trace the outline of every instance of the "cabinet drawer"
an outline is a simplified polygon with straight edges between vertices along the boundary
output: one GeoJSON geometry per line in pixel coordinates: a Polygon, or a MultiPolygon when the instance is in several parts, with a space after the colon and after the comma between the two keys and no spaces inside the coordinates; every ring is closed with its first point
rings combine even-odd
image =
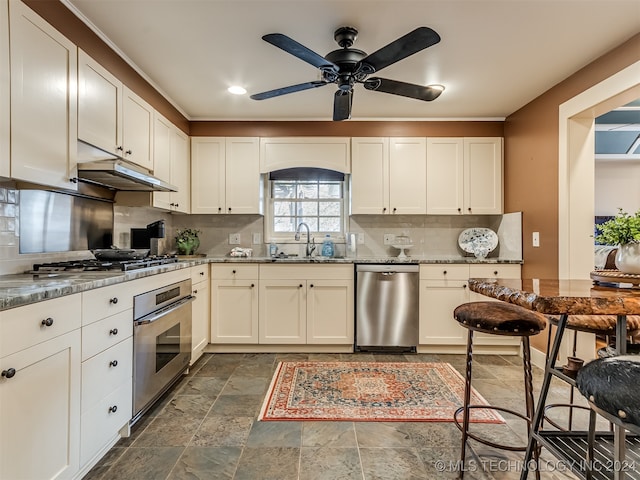
{"type": "Polygon", "coordinates": [[[251,279],[258,280],[258,272],[259,268],[257,263],[253,265],[211,265],[211,274],[213,279],[222,280],[231,280],[235,279],[242,280],[251,279]]]}
{"type": "Polygon", "coordinates": [[[81,403],[82,412],[85,412],[122,385],[132,383],[133,338],[131,337],[82,363],[82,394],[81,403]]]}
{"type": "Polygon", "coordinates": [[[336,265],[317,264],[313,265],[260,265],[260,279],[287,279],[302,280],[306,279],[311,280],[320,280],[324,279],[331,280],[352,280],[354,276],[354,267],[352,264],[344,265],[336,265]]]}
{"type": "Polygon", "coordinates": [[[420,265],[420,279],[429,280],[467,280],[469,277],[469,265],[465,264],[440,264],[436,265],[420,265]]]}
{"type": "Polygon", "coordinates": [[[80,464],[84,465],[96,455],[118,432],[130,420],[132,413],[132,383],[123,385],[102,400],[92,408],[83,413],[81,417],[81,441],[80,464]],[[115,413],[112,407],[116,407],[115,413]]]}
{"type": "Polygon", "coordinates": [[[86,326],[82,327],[82,362],[129,337],[133,335],[133,314],[132,310],[125,310],[125,311],[98,321],[86,326]]]}
{"type": "Polygon", "coordinates": [[[202,265],[195,266],[191,268],[191,275],[192,285],[202,281],[209,279],[209,264],[204,264],[202,265]]]}
{"type": "Polygon", "coordinates": [[[469,277],[476,278],[521,278],[521,269],[520,265],[514,264],[483,264],[479,265],[470,265],[470,270],[469,277]]]}
{"type": "Polygon", "coordinates": [[[88,291],[82,293],[82,324],[87,325],[101,319],[129,309],[133,309],[133,298],[132,285],[128,282],[123,283],[88,291]]]}
{"type": "Polygon", "coordinates": [[[79,328],[81,323],[81,294],[75,294],[20,307],[1,312],[0,319],[0,357],[3,357],[79,328]],[[52,322],[49,327],[45,324],[52,322]]]}

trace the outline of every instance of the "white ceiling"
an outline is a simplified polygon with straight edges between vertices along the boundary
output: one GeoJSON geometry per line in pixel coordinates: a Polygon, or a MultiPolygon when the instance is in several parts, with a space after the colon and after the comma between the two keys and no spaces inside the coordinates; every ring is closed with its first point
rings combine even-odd
{"type": "Polygon", "coordinates": [[[261,101],[250,100],[250,94],[319,79],[317,69],[260,39],[266,33],[282,33],[322,55],[339,48],[332,35],[339,26],[353,26],[360,31],[354,47],[371,53],[417,27],[426,25],[440,34],[441,42],[380,71],[376,76],[425,85],[436,83],[445,85],[445,92],[431,103],[354,87],[352,120],[413,119],[502,119],[584,66],[640,31],[640,0],[383,0],[62,0],[93,25],[126,57],[190,120],[331,120],[335,84],[261,101]],[[235,84],[244,85],[249,93],[241,97],[228,94],[226,88],[235,84]]]}

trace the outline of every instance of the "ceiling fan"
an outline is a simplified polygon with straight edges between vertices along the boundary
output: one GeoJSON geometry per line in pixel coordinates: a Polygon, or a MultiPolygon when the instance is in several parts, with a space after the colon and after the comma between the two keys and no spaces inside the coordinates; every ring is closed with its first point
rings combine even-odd
{"type": "Polygon", "coordinates": [[[309,82],[288,86],[251,95],[253,100],[262,100],[287,94],[323,86],[332,83],[337,84],[338,88],[334,97],[333,121],[350,119],[353,96],[353,86],[357,83],[362,83],[366,89],[427,101],[435,100],[445,88],[439,85],[424,86],[383,78],[368,76],[388,66],[439,42],[441,37],[433,30],[427,27],[420,27],[399,38],[369,55],[359,49],[351,48],[356,39],[358,32],[354,27],[339,27],[334,34],[334,38],[341,48],[333,51],[323,57],[284,34],[276,33],[264,35],[263,40],[318,68],[321,73],[321,79],[309,82]]]}

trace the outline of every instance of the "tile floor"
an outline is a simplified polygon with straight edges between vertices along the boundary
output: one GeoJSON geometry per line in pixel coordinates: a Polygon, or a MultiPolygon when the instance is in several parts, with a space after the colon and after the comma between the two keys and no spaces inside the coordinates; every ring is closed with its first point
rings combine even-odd
{"type": "MultiPolygon", "coordinates": [[[[462,373],[464,368],[463,355],[294,354],[205,354],[183,378],[134,426],[130,437],[121,439],[84,478],[92,480],[194,479],[277,480],[395,480],[457,478],[456,463],[459,457],[460,434],[453,423],[417,422],[257,422],[257,415],[277,364],[280,360],[449,362],[462,373]]],[[[474,355],[473,386],[491,403],[524,412],[521,360],[514,356],[474,355]]],[[[465,479],[505,480],[519,478],[521,453],[499,451],[471,441],[465,479]]],[[[522,444],[527,435],[523,421],[505,416],[507,423],[502,425],[474,425],[475,430],[501,442],[522,444]]],[[[542,480],[574,479],[573,474],[561,472],[552,456],[542,450],[548,466],[542,474],[542,480]]],[[[554,380],[549,398],[567,402],[568,386],[554,380]]],[[[542,370],[535,368],[534,384],[540,386],[542,370]]],[[[566,414],[557,409],[559,418],[566,414]]]]}

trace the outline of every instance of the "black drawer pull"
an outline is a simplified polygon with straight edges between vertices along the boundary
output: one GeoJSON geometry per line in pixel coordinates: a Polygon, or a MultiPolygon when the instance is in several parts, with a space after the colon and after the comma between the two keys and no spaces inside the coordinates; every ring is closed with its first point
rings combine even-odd
{"type": "Polygon", "coordinates": [[[118,298],[116,297],[114,297],[109,300],[110,305],[111,304],[117,304],[118,302],[118,298]]]}
{"type": "Polygon", "coordinates": [[[54,321],[51,317],[49,317],[47,318],[42,320],[41,324],[44,326],[48,327],[53,325],[54,321]]]}
{"type": "Polygon", "coordinates": [[[254,288],[255,286],[256,285],[252,283],[250,286],[252,287],[250,288],[254,288]]]}
{"type": "Polygon", "coordinates": [[[114,360],[109,363],[110,368],[111,367],[116,367],[118,365],[118,361],[116,360],[114,360]]]}
{"type": "Polygon", "coordinates": [[[202,276],[204,276],[204,272],[200,272],[198,273],[202,276]]]}
{"type": "Polygon", "coordinates": [[[114,335],[114,336],[118,334],[118,329],[116,328],[112,328],[114,329],[111,329],[109,333],[110,335],[114,335]]]}
{"type": "Polygon", "coordinates": [[[15,375],[16,371],[14,368],[10,368],[2,371],[1,374],[2,377],[11,378],[15,375]]]}
{"type": "Polygon", "coordinates": [[[117,411],[118,407],[115,405],[110,407],[109,408],[109,413],[115,413],[117,411]]]}

